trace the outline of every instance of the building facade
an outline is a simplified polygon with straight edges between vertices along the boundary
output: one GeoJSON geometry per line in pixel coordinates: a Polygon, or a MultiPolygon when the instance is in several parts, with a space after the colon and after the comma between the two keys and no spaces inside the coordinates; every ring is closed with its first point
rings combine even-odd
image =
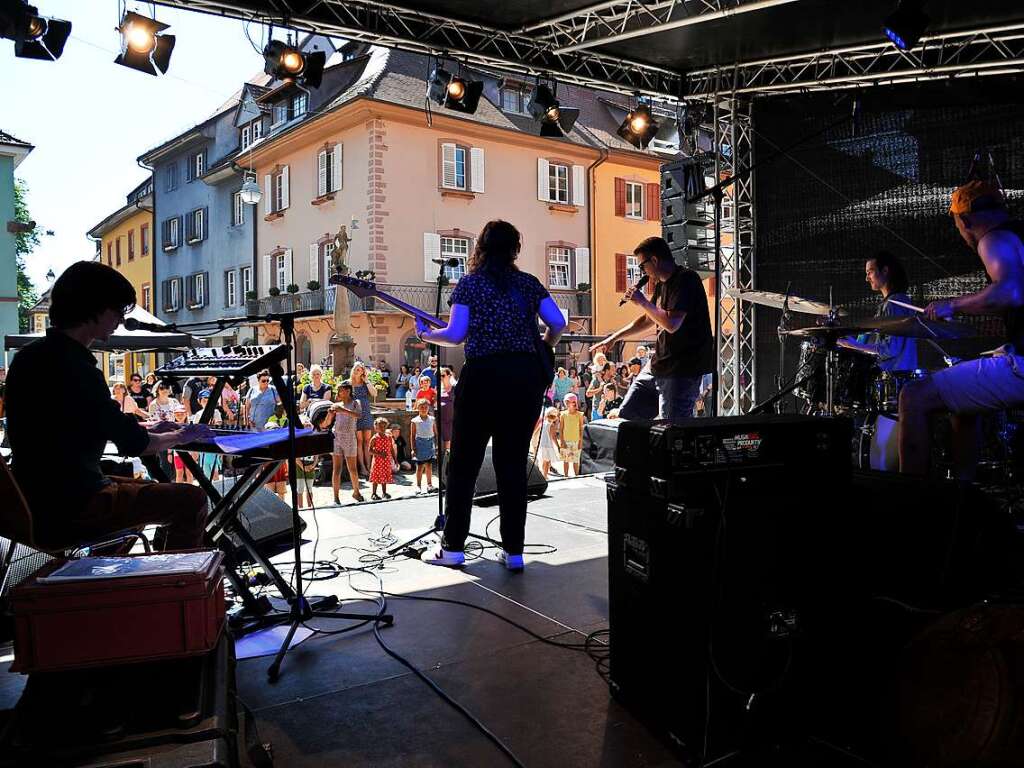
{"type": "Polygon", "coordinates": [[[9,229],[8,222],[15,222],[14,187],[14,171],[32,150],[33,146],[0,130],[0,336],[17,334],[19,330],[18,310],[19,300],[17,286],[17,258],[15,233],[9,229]]]}
{"type": "MultiPolygon", "coordinates": [[[[97,244],[98,259],[125,276],[135,289],[137,305],[153,314],[156,298],[154,287],[154,231],[153,180],[148,178],[127,196],[126,204],[89,230],[88,234],[97,244]]],[[[156,356],[151,353],[102,353],[102,368],[108,381],[118,380],[125,381],[134,371],[144,375],[157,367],[156,356]]]]}

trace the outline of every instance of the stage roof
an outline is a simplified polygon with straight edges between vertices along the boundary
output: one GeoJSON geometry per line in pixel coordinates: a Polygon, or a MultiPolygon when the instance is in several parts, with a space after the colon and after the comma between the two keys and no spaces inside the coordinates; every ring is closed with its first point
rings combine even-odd
{"type": "MultiPolygon", "coordinates": [[[[564,76],[593,86],[602,81],[613,90],[679,96],[688,91],[681,78],[701,69],[731,67],[738,63],[884,44],[892,50],[882,31],[882,20],[896,8],[896,0],[655,0],[642,4],[632,0],[595,3],[584,0],[505,0],[499,3],[482,3],[477,0],[428,0],[400,5],[348,0],[324,0],[283,3],[278,0],[158,0],[163,4],[250,19],[258,19],[360,40],[430,52],[446,51],[452,56],[477,64],[504,62],[513,68],[564,76]],[[639,35],[628,39],[611,39],[624,33],[639,35]],[[292,11],[283,18],[284,6],[292,11]]],[[[933,47],[949,48],[946,34],[1020,24],[1024,30],[1024,4],[1017,0],[929,0],[924,7],[931,20],[925,36],[936,38],[933,47]]],[[[923,55],[918,68],[937,66],[923,55]]],[[[915,61],[915,51],[904,57],[915,61]]],[[[962,57],[969,64],[977,57],[962,57]]]]}

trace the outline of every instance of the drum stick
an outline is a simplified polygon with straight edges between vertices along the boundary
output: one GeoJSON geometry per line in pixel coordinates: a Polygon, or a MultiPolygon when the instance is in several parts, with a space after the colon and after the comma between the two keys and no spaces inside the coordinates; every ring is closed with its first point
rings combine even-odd
{"type": "Polygon", "coordinates": [[[924,309],[911,304],[892,299],[888,299],[887,302],[894,305],[914,311],[919,313],[923,313],[924,309]]]}

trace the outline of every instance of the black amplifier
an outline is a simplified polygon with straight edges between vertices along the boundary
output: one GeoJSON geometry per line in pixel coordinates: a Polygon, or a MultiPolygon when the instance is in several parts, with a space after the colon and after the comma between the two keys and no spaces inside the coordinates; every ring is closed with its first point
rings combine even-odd
{"type": "Polygon", "coordinates": [[[660,421],[625,421],[619,427],[615,458],[616,467],[643,478],[668,478],[678,473],[698,470],[782,466],[810,470],[822,469],[839,472],[848,477],[851,463],[852,422],[848,419],[791,415],[762,415],[762,416],[695,419],[676,422],[660,421]]]}

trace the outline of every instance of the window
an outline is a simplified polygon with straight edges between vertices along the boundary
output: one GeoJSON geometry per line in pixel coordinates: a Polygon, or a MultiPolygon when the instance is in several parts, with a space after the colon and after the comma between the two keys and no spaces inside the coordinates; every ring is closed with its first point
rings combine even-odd
{"type": "Polygon", "coordinates": [[[529,95],[521,89],[515,88],[502,88],[501,93],[501,107],[503,111],[521,114],[527,114],[527,109],[529,102],[529,95]]]}
{"type": "Polygon", "coordinates": [[[206,284],[205,273],[196,273],[188,277],[188,299],[190,308],[199,308],[205,306],[206,302],[206,298],[205,294],[206,284]]]}
{"type": "Polygon", "coordinates": [[[112,249],[112,245],[109,241],[107,244],[107,266],[113,266],[112,249]]]}
{"type": "Polygon", "coordinates": [[[289,106],[287,102],[281,102],[274,105],[272,110],[273,118],[272,128],[280,125],[288,121],[288,116],[289,106]]]}
{"type": "Polygon", "coordinates": [[[466,176],[466,148],[452,144],[442,144],[442,187],[463,190],[467,189],[466,176]]]}
{"type": "Polygon", "coordinates": [[[244,224],[244,211],[245,205],[242,199],[241,192],[240,190],[232,194],[232,226],[239,226],[244,224]]]}
{"type": "Polygon", "coordinates": [[[285,179],[283,171],[274,175],[274,186],[273,209],[276,213],[284,208],[285,184],[285,179]]]}
{"type": "Polygon", "coordinates": [[[140,228],[140,239],[141,255],[145,256],[149,254],[149,224],[142,224],[140,228]]]}
{"type": "Polygon", "coordinates": [[[627,281],[628,285],[634,285],[639,281],[641,274],[641,269],[639,265],[639,258],[633,254],[628,254],[626,257],[626,261],[627,281]]]}
{"type": "Polygon", "coordinates": [[[291,102],[291,112],[290,117],[293,119],[306,113],[308,109],[308,95],[305,93],[301,93],[292,97],[291,102]]]}
{"type": "Polygon", "coordinates": [[[549,201],[562,204],[569,204],[569,166],[555,163],[550,163],[548,170],[548,183],[549,201]]]}
{"type": "Polygon", "coordinates": [[[274,256],[275,272],[275,278],[274,283],[280,291],[285,292],[287,289],[288,272],[287,267],[287,257],[285,253],[280,253],[274,256]]]}
{"type": "Polygon", "coordinates": [[[205,218],[206,208],[202,208],[194,210],[190,213],[187,219],[187,239],[189,243],[194,243],[202,241],[205,237],[205,218]]]}
{"type": "Polygon", "coordinates": [[[116,237],[114,242],[115,248],[115,264],[118,268],[122,265],[122,261],[120,243],[120,238],[116,237]]]}
{"type": "Polygon", "coordinates": [[[235,270],[229,270],[225,272],[225,307],[234,307],[237,303],[237,274],[235,270]]]}
{"type": "Polygon", "coordinates": [[[625,187],[626,204],[625,215],[627,218],[638,219],[643,219],[643,208],[644,186],[642,183],[632,182],[626,182],[625,187]]]}
{"type": "Polygon", "coordinates": [[[262,133],[262,120],[259,117],[242,127],[241,132],[241,149],[246,149],[261,137],[262,133]]]}
{"type": "Polygon", "coordinates": [[[165,251],[172,250],[180,245],[180,217],[174,217],[163,222],[163,247],[165,251]]]}
{"type": "Polygon", "coordinates": [[[253,278],[252,267],[242,267],[241,272],[242,294],[244,298],[249,292],[253,290],[253,278]]]}
{"type": "Polygon", "coordinates": [[[205,150],[189,156],[187,164],[186,173],[187,181],[190,182],[201,177],[205,171],[205,150]]]}
{"type": "Polygon", "coordinates": [[[148,282],[141,286],[141,304],[143,309],[148,312],[152,312],[152,308],[151,303],[152,299],[151,294],[151,286],[148,282]]]}
{"type": "Polygon", "coordinates": [[[262,137],[262,118],[256,118],[251,124],[251,134],[253,143],[262,137]]]}
{"type": "Polygon", "coordinates": [[[33,333],[44,333],[48,325],[48,317],[42,313],[33,315],[33,333]]]}
{"type": "Polygon", "coordinates": [[[445,275],[451,282],[456,282],[466,274],[467,264],[466,264],[469,251],[469,239],[443,236],[441,238],[441,258],[457,258],[459,261],[459,265],[455,267],[445,267],[445,275]]]}
{"type": "Polygon", "coordinates": [[[251,142],[251,125],[246,125],[242,127],[240,141],[241,149],[244,150],[248,148],[251,142]]]}
{"type": "Polygon", "coordinates": [[[180,307],[181,293],[181,278],[173,278],[163,282],[164,304],[164,312],[176,312],[180,307]]]}
{"type": "Polygon", "coordinates": [[[317,157],[317,196],[321,197],[337,191],[341,188],[341,164],[342,144],[328,145],[320,150],[317,157]]]}
{"type": "Polygon", "coordinates": [[[128,261],[133,261],[135,257],[134,236],[134,230],[130,230],[128,233],[127,239],[128,261]]]}
{"type": "Polygon", "coordinates": [[[548,288],[571,289],[571,264],[573,253],[573,249],[565,247],[548,247],[548,288]]]}
{"type": "Polygon", "coordinates": [[[326,283],[326,278],[329,278],[332,272],[331,261],[332,255],[336,249],[336,244],[333,239],[322,242],[318,248],[318,257],[317,273],[310,276],[310,280],[316,280],[321,283],[322,288],[326,283]]]}
{"type": "Polygon", "coordinates": [[[178,180],[178,167],[176,162],[175,162],[168,165],[164,172],[165,178],[165,191],[172,191],[177,188],[178,180]]]}

